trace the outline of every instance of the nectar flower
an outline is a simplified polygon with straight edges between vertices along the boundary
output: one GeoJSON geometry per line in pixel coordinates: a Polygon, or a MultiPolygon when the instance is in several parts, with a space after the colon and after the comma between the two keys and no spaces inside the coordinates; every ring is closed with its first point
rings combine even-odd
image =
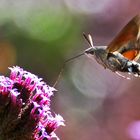
{"type": "Polygon", "coordinates": [[[54,88],[50,87],[44,82],[35,75],[28,72],[17,66],[8,69],[11,69],[10,78],[2,76],[0,76],[0,140],[50,140],[53,138],[59,139],[54,132],[59,126],[64,126],[64,122],[63,118],[59,115],[52,115],[52,114],[50,110],[50,98],[55,90],[54,88]]]}

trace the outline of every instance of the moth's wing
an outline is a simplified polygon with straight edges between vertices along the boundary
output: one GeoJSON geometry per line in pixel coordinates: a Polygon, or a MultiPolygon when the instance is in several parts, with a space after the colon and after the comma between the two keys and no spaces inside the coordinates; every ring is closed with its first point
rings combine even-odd
{"type": "Polygon", "coordinates": [[[122,55],[130,60],[138,59],[138,57],[140,50],[140,40],[139,42],[140,38],[140,15],[138,15],[136,16],[129,21],[127,25],[123,28],[114,40],[108,45],[107,50],[109,52],[114,52],[116,51],[122,54],[122,55]],[[136,43],[138,40],[139,44],[137,46],[136,43]]]}

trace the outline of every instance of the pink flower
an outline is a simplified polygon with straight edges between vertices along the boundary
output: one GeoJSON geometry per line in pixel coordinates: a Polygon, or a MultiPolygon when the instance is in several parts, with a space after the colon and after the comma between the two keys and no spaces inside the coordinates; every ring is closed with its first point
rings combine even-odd
{"type": "Polygon", "coordinates": [[[0,76],[0,139],[3,140],[37,140],[50,140],[54,138],[58,139],[54,132],[59,126],[64,126],[64,122],[63,118],[59,115],[55,115],[53,116],[50,110],[50,98],[53,94],[53,92],[57,90],[49,86],[35,75],[23,70],[23,69],[17,66],[15,67],[9,68],[11,71],[10,78],[2,76],[0,76]]]}

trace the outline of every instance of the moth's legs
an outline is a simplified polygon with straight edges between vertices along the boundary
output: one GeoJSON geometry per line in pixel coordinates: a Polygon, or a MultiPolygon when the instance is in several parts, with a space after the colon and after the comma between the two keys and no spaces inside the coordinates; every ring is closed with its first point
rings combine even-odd
{"type": "Polygon", "coordinates": [[[130,80],[132,78],[128,77],[127,77],[123,75],[116,71],[115,73],[119,76],[126,79],[130,80]]]}

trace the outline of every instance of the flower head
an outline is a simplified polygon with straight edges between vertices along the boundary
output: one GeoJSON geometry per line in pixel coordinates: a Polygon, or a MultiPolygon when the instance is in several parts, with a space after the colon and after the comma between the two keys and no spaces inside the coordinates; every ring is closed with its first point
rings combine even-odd
{"type": "Polygon", "coordinates": [[[59,126],[64,125],[64,122],[63,118],[59,115],[55,115],[53,116],[50,110],[50,98],[55,90],[55,89],[49,86],[35,75],[28,72],[17,66],[16,67],[8,68],[11,70],[10,77],[10,78],[2,76],[0,76],[0,136],[2,140],[9,140],[7,139],[14,140],[50,140],[54,137],[58,139],[54,132],[59,126]]]}

